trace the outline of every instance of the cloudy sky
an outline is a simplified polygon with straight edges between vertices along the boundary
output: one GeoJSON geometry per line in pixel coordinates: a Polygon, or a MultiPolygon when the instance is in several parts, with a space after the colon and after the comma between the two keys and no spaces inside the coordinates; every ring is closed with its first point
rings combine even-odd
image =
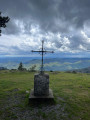
{"type": "Polygon", "coordinates": [[[40,49],[41,44],[41,40],[45,40],[44,45],[47,50],[54,50],[55,52],[54,56],[64,56],[69,57],[67,56],[76,57],[90,57],[90,0],[0,0],[0,11],[2,12],[2,16],[9,16],[10,20],[7,24],[7,28],[2,28],[2,36],[0,36],[0,56],[32,56],[36,55],[30,52],[32,50],[36,50],[40,49]]]}

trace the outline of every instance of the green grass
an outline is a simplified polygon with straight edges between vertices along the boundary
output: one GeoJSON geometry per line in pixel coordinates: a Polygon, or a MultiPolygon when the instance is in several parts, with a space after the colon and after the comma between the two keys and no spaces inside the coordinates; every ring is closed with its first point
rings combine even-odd
{"type": "MultiPolygon", "coordinates": [[[[50,81],[50,87],[53,91],[56,104],[61,104],[61,105],[65,104],[65,107],[64,112],[68,113],[67,114],[67,118],[65,118],[61,116],[61,120],[89,120],[90,118],[90,74],[88,74],[76,73],[78,74],[60,72],[55,73],[51,72],[51,74],[49,71],[50,81]]],[[[32,72],[16,72],[4,71],[0,71],[0,109],[3,105],[3,103],[6,103],[6,100],[9,93],[7,92],[17,88],[21,91],[18,91],[20,95],[22,93],[26,94],[25,93],[25,91],[29,91],[33,88],[34,84],[34,73],[32,72]]],[[[44,120],[48,119],[51,115],[54,119],[58,120],[56,115],[53,113],[47,115],[41,111],[39,110],[37,114],[39,116],[41,115],[44,120]]],[[[12,119],[10,118],[17,119],[17,117],[16,115],[11,113],[9,109],[9,108],[4,109],[7,110],[7,117],[4,119],[8,120],[12,119]]],[[[28,95],[29,94],[25,95],[25,105],[22,104],[22,103],[17,106],[18,107],[22,108],[22,111],[27,104],[28,107],[28,95]]],[[[6,111],[2,110],[0,112],[0,117],[6,111]]],[[[31,112],[33,109],[34,108],[30,108],[31,112]]],[[[13,107],[15,106],[10,106],[13,107]]]]}

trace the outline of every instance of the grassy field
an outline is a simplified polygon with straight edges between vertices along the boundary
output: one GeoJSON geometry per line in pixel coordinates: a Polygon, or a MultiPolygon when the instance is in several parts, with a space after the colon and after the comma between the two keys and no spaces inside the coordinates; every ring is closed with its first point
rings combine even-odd
{"type": "Polygon", "coordinates": [[[4,71],[0,71],[0,120],[90,120],[90,74],[86,74],[78,73],[74,74],[74,73],[52,72],[48,72],[50,76],[50,87],[53,91],[54,95],[54,99],[55,103],[50,105],[45,103],[35,106],[29,105],[28,102],[29,93],[32,88],[33,88],[34,84],[34,73],[32,72],[16,72],[4,71]]]}

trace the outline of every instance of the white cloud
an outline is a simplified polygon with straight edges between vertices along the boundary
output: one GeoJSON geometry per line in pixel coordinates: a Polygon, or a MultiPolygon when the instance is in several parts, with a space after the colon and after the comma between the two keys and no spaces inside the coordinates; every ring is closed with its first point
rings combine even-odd
{"type": "Polygon", "coordinates": [[[79,45],[79,48],[82,50],[86,50],[86,49],[83,45],[79,45]]]}
{"type": "Polygon", "coordinates": [[[85,42],[89,43],[90,45],[90,39],[83,30],[82,32],[81,30],[82,37],[84,38],[85,42]]]}

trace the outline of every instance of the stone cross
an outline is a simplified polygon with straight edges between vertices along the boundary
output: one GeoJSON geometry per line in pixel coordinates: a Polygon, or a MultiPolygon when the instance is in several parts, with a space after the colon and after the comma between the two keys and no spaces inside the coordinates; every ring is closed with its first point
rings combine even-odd
{"type": "Polygon", "coordinates": [[[41,53],[42,57],[42,60],[41,69],[40,73],[43,74],[44,73],[43,62],[43,58],[44,52],[46,55],[47,52],[50,53],[55,53],[53,51],[46,51],[43,46],[44,42],[44,40],[42,40],[42,46],[41,50],[37,51],[32,50],[31,52],[37,52],[41,53]]]}

